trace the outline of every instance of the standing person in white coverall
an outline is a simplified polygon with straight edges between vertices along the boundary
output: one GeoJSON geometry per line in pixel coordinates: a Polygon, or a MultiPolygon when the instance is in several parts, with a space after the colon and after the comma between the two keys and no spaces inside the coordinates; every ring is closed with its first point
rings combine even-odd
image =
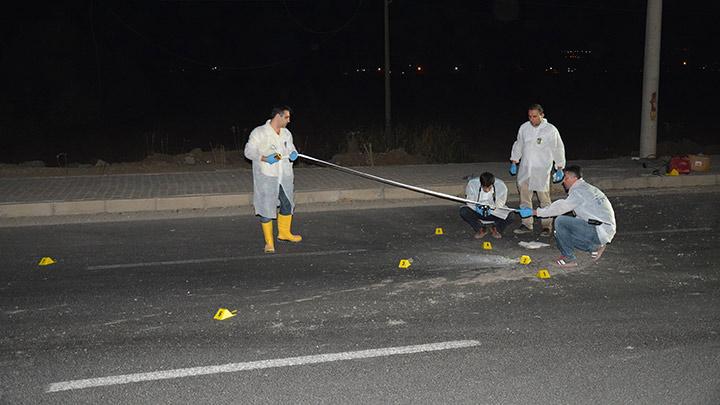
{"type": "Polygon", "coordinates": [[[613,207],[604,193],[597,188],[584,181],[581,168],[575,165],[569,165],[564,171],[563,187],[568,191],[568,198],[554,201],[549,207],[534,210],[524,207],[520,208],[520,214],[523,218],[535,215],[541,217],[555,217],[555,239],[562,256],[553,263],[557,266],[565,268],[578,266],[573,249],[590,252],[592,260],[596,261],[601,257],[606,248],[606,244],[611,242],[616,232],[616,222],[613,207]],[[562,215],[569,212],[574,212],[575,217],[562,215]]]}
{"type": "MultiPolygon", "coordinates": [[[[557,128],[545,119],[542,106],[538,104],[532,104],[528,109],[528,121],[521,125],[518,132],[517,138],[512,147],[510,161],[511,161],[510,174],[513,175],[517,174],[517,185],[520,196],[520,207],[533,208],[533,193],[536,193],[541,207],[546,207],[551,204],[550,193],[550,175],[554,164],[556,171],[552,181],[558,182],[562,179],[564,167],[566,163],[564,145],[557,128]]],[[[531,233],[533,229],[533,217],[522,218],[522,225],[513,232],[517,234],[531,233]]],[[[552,218],[546,218],[541,221],[543,230],[540,235],[549,237],[552,232],[552,218]]]]}
{"type": "Polygon", "coordinates": [[[265,124],[254,129],[250,134],[244,152],[245,156],[252,161],[253,173],[253,202],[256,214],[260,217],[265,243],[264,252],[269,253],[275,253],[272,219],[277,218],[278,226],[278,239],[294,242],[301,242],[302,236],[291,234],[292,215],[294,211],[294,182],[293,163],[298,157],[291,133],[286,127],[290,121],[291,109],[286,106],[272,108],[271,117],[265,124]]]}

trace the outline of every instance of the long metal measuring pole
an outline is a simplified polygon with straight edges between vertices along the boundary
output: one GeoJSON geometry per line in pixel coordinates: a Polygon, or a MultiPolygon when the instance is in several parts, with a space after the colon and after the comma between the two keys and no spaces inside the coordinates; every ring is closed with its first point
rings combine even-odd
{"type": "MultiPolygon", "coordinates": [[[[461,203],[467,203],[475,205],[484,206],[476,201],[471,200],[419,187],[398,182],[348,168],[302,154],[298,153],[298,156],[310,161],[322,164],[342,171],[369,179],[383,183],[429,195],[461,203]]],[[[511,212],[516,210],[509,208],[511,212]]]]}

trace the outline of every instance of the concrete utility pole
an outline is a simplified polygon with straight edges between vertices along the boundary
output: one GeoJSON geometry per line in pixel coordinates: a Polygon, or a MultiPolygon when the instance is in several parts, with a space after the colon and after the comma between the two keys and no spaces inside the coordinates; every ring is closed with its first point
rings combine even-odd
{"type": "Polygon", "coordinates": [[[386,138],[390,136],[392,131],[391,112],[391,100],[390,77],[390,38],[389,15],[389,4],[392,0],[384,0],[384,20],[385,64],[384,73],[385,95],[385,134],[386,138]]]}
{"type": "Polygon", "coordinates": [[[662,6],[662,0],[648,0],[647,5],[643,77],[640,152],[640,158],[655,158],[657,142],[657,119],[659,94],[658,90],[659,84],[659,75],[661,32],[662,6]]]}

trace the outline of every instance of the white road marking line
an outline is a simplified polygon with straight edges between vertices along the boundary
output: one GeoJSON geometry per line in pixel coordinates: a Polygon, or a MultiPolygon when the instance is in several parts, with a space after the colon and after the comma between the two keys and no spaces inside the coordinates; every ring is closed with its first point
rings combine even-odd
{"type": "Polygon", "coordinates": [[[294,257],[331,255],[353,253],[359,253],[367,251],[366,249],[356,249],[352,250],[342,250],[298,253],[280,254],[268,254],[252,256],[237,256],[182,260],[147,262],[116,264],[87,266],[85,270],[97,270],[142,267],[159,266],[189,264],[195,264],[244,260],[270,259],[277,258],[294,257]]]}
{"type": "Polygon", "coordinates": [[[672,233],[680,233],[701,232],[705,232],[713,230],[712,228],[708,228],[702,227],[704,228],[671,228],[660,230],[637,231],[625,232],[618,232],[615,236],[632,235],[644,235],[649,234],[672,233]]]}
{"type": "Polygon", "coordinates": [[[304,356],[219,365],[187,368],[95,378],[51,383],[45,392],[56,392],[125,384],[147,381],[152,381],[224,373],[312,364],[358,359],[362,359],[446,350],[465,348],[479,346],[480,342],[476,340],[460,340],[417,345],[405,346],[326,354],[304,356]]]}

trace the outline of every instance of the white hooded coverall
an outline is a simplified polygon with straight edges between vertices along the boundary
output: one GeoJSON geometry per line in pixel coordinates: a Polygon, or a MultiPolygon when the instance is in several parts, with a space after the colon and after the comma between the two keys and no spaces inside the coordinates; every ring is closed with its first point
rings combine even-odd
{"type": "Polygon", "coordinates": [[[256,214],[268,218],[276,218],[279,201],[279,187],[282,186],[294,212],[294,182],[293,163],[288,159],[291,152],[296,151],[291,132],[285,128],[281,128],[279,135],[270,125],[270,119],[264,125],[256,127],[250,134],[244,152],[245,156],[252,161],[253,173],[253,202],[256,214]],[[262,161],[261,158],[274,153],[279,153],[283,157],[279,162],[272,164],[262,161]]]}
{"type": "MultiPolygon", "coordinates": [[[[493,189],[489,192],[482,191],[482,186],[478,177],[470,179],[466,187],[466,199],[476,201],[481,205],[489,206],[493,211],[492,215],[505,220],[510,212],[506,205],[508,191],[507,187],[503,181],[497,178],[496,177],[493,189]]],[[[478,205],[468,203],[465,205],[474,210],[478,205]]]]}
{"type": "Polygon", "coordinates": [[[556,127],[543,118],[541,123],[537,127],[533,127],[529,121],[522,124],[519,129],[517,138],[512,147],[510,160],[519,161],[517,180],[518,185],[522,183],[528,183],[530,191],[549,192],[550,175],[553,161],[557,170],[564,168],[566,163],[564,145],[559,133],[556,127]]]}
{"type": "Polygon", "coordinates": [[[605,194],[596,187],[589,184],[582,179],[578,179],[570,188],[566,199],[556,200],[549,206],[545,208],[537,208],[537,215],[541,217],[555,217],[571,211],[575,212],[576,217],[586,221],[589,220],[596,220],[603,223],[595,227],[599,241],[603,245],[611,242],[616,232],[616,221],[613,207],[605,194]]]}

